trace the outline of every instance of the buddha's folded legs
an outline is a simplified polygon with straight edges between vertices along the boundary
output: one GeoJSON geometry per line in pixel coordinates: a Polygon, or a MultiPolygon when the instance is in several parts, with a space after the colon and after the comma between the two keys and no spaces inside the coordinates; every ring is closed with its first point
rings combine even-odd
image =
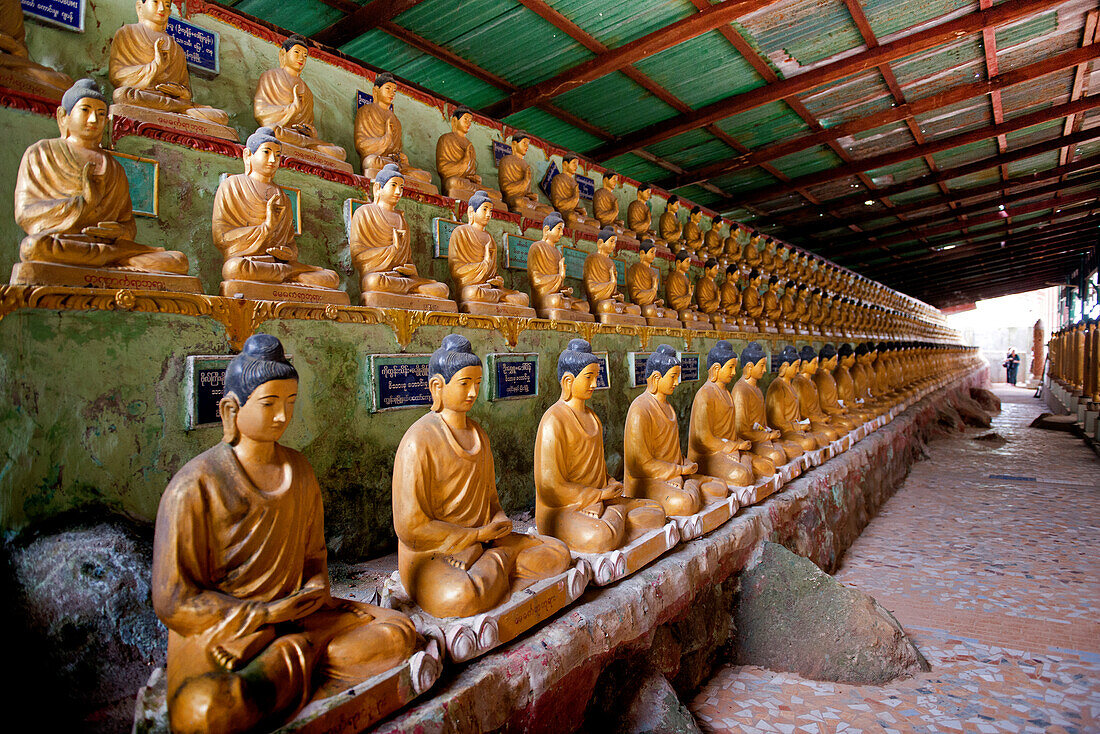
{"type": "Polygon", "coordinates": [[[707,475],[715,477],[735,486],[747,486],[753,484],[753,473],[751,468],[744,463],[727,454],[716,453],[701,457],[699,463],[701,472],[707,475]]]}
{"type": "Polygon", "coordinates": [[[383,292],[401,294],[412,294],[435,298],[446,299],[449,294],[449,289],[446,284],[428,279],[402,276],[392,272],[376,272],[368,273],[361,282],[363,292],[383,292]]]}
{"type": "Polygon", "coordinates": [[[116,89],[113,94],[113,102],[121,104],[128,104],[180,114],[187,114],[192,107],[191,103],[159,92],[132,87],[124,86],[116,89]]]}
{"type": "Polygon", "coordinates": [[[495,607],[503,600],[510,587],[510,577],[516,554],[509,549],[475,544],[453,555],[435,554],[413,563],[409,577],[402,571],[402,578],[417,603],[430,614],[437,617],[464,617],[479,614],[495,607]]]}
{"type": "Polygon", "coordinates": [[[776,461],[778,460],[780,464],[786,463],[785,454],[780,450],[768,450],[767,455],[763,455],[759,452],[754,452],[746,455],[751,462],[751,464],[754,476],[759,479],[768,478],[775,475],[776,469],[776,461]]]}
{"type": "Polygon", "coordinates": [[[499,299],[509,304],[519,306],[529,306],[529,296],[522,292],[500,287],[499,291],[501,295],[499,299]]]}
{"type": "Polygon", "coordinates": [[[813,434],[818,440],[820,445],[824,445],[834,441],[841,435],[836,429],[826,423],[818,422],[812,422],[811,426],[813,430],[813,434]],[[824,444],[820,442],[824,438],[824,444]]]}
{"type": "Polygon", "coordinates": [[[38,234],[24,238],[20,246],[20,259],[25,262],[45,262],[83,267],[129,267],[144,271],[178,274],[188,274],[188,260],[183,253],[156,248],[128,241],[109,243],[85,238],[81,235],[64,235],[38,234]]]}
{"type": "Polygon", "coordinates": [[[314,150],[320,154],[342,161],[346,159],[346,152],[342,147],[331,144],[314,137],[308,136],[286,127],[278,126],[274,128],[276,137],[281,141],[299,147],[314,150]]]}
{"type": "Polygon", "coordinates": [[[784,443],[792,443],[796,445],[800,448],[802,453],[816,450],[819,444],[813,435],[799,431],[792,431],[786,433],[782,436],[784,443]]]}
{"type": "Polygon", "coordinates": [[[638,482],[635,489],[636,497],[655,501],[661,505],[668,516],[685,516],[694,514],[700,510],[705,503],[700,486],[697,482],[686,480],[682,484],[654,479],[646,479],[638,482]]]}
{"type": "Polygon", "coordinates": [[[663,527],[666,522],[666,515],[660,504],[651,500],[632,498],[617,498],[609,502],[610,505],[624,508],[627,512],[626,519],[627,543],[650,531],[663,527]]]}
{"type": "Polygon", "coordinates": [[[291,269],[291,275],[288,281],[319,288],[335,289],[339,287],[339,275],[334,271],[297,262],[287,264],[291,269]]]}
{"type": "Polygon", "coordinates": [[[772,443],[781,449],[786,459],[781,463],[786,463],[795,459],[802,455],[806,451],[800,443],[785,438],[772,443]]]}
{"type": "Polygon", "coordinates": [[[506,550],[513,558],[511,591],[518,591],[542,579],[564,572],[571,565],[571,557],[568,547],[558,539],[543,535],[532,536],[514,532],[493,542],[493,550],[506,550]]]}
{"type": "Polygon", "coordinates": [[[328,610],[314,614],[304,620],[303,625],[311,644],[324,650],[315,672],[319,686],[313,698],[320,698],[335,694],[361,681],[384,672],[406,660],[416,650],[417,634],[411,621],[403,615],[380,607],[343,600],[337,600],[345,609],[328,610]]]}
{"type": "Polygon", "coordinates": [[[691,479],[685,479],[685,486],[690,483],[696,483],[700,489],[705,502],[711,499],[725,499],[729,494],[729,488],[725,481],[714,477],[700,474],[696,474],[691,479]]]}
{"type": "Polygon", "coordinates": [[[267,283],[282,283],[292,276],[293,272],[290,264],[278,261],[269,256],[258,256],[254,257],[231,257],[225,260],[222,269],[222,280],[240,280],[267,283]]]}
{"type": "Polygon", "coordinates": [[[599,515],[587,511],[565,510],[557,512],[551,528],[546,528],[556,537],[562,540],[574,551],[584,553],[603,553],[616,549],[623,544],[626,534],[626,507],[607,505],[599,515]]]}
{"type": "Polygon", "coordinates": [[[190,105],[184,113],[194,118],[222,125],[227,125],[229,120],[228,113],[220,109],[203,105],[190,105]]]}

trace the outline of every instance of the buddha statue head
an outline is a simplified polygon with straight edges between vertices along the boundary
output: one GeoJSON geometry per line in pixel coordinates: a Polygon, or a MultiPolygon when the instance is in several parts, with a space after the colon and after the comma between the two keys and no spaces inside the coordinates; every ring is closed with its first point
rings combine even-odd
{"type": "Polygon", "coordinates": [[[714,280],[718,275],[719,263],[717,259],[713,258],[708,258],[704,264],[704,270],[703,277],[714,280]]]}
{"type": "Polygon", "coordinates": [[[691,266],[691,260],[692,254],[686,250],[680,250],[676,256],[676,269],[680,272],[686,274],[691,266]]]}
{"type": "Polygon", "coordinates": [[[700,206],[696,205],[690,211],[689,216],[689,220],[697,225],[701,220],[702,214],[702,210],[700,206]]]}
{"type": "Polygon", "coordinates": [[[648,202],[652,194],[652,189],[651,185],[644,183],[638,185],[638,187],[636,196],[637,200],[644,202],[648,202]]]}
{"type": "Polygon", "coordinates": [[[445,411],[457,413],[466,413],[472,407],[478,396],[482,379],[482,367],[481,360],[473,351],[470,341],[464,336],[452,334],[443,338],[440,347],[430,356],[428,388],[432,398],[431,411],[438,413],[445,411]]]}
{"type": "Polygon", "coordinates": [[[802,373],[808,376],[812,376],[817,372],[819,365],[818,352],[811,346],[807,345],[802,347],[799,353],[801,364],[800,369],[802,373]]]}
{"type": "Polygon", "coordinates": [[[740,269],[738,265],[734,264],[731,264],[726,267],[725,271],[726,281],[732,280],[736,283],[740,277],[740,269]]]}
{"type": "Polygon", "coordinates": [[[755,384],[767,371],[767,356],[762,346],[757,341],[752,341],[745,347],[740,356],[740,362],[742,366],[742,378],[755,384]]]}
{"type": "Polygon", "coordinates": [[[767,284],[768,290],[775,292],[779,289],[780,283],[780,278],[776,275],[772,275],[768,277],[767,284]]]}
{"type": "Polygon", "coordinates": [[[468,201],[467,210],[467,221],[482,230],[487,225],[491,218],[493,210],[493,202],[485,191],[479,190],[474,193],[468,201]]]}
{"type": "Polygon", "coordinates": [[[670,213],[675,215],[678,211],[680,207],[680,203],[677,196],[674,195],[669,197],[666,206],[666,212],[670,213]]]}
{"type": "Polygon", "coordinates": [[[557,212],[552,212],[544,218],[542,225],[542,239],[555,246],[563,235],[565,226],[562,216],[557,212]]]}
{"type": "Polygon", "coordinates": [[[562,172],[574,177],[577,171],[579,161],[576,155],[569,154],[563,157],[562,162],[562,172]]]}
{"type": "Polygon", "coordinates": [[[450,118],[450,123],[452,132],[463,137],[467,135],[473,123],[473,115],[470,109],[463,105],[459,105],[452,110],[450,118]]]}
{"type": "Polygon", "coordinates": [[[753,267],[749,272],[748,277],[748,283],[747,288],[759,291],[763,280],[763,275],[761,271],[753,267]]]}
{"type": "Polygon", "coordinates": [[[163,33],[171,13],[172,0],[136,0],[135,5],[139,22],[163,33]]]}
{"type": "Polygon", "coordinates": [[[681,367],[680,361],[676,352],[670,345],[662,344],[647,358],[645,369],[646,391],[651,394],[661,399],[665,399],[672,394],[680,381],[681,367]]]}
{"type": "Polygon", "coordinates": [[[791,345],[785,345],[779,354],[779,367],[777,373],[778,378],[789,380],[798,374],[801,363],[798,351],[791,345]]]}
{"type": "Polygon", "coordinates": [[[819,368],[828,372],[832,372],[837,366],[839,357],[839,353],[835,346],[830,343],[826,343],[819,352],[819,368]]]}
{"type": "Polygon", "coordinates": [[[381,72],[374,78],[372,93],[374,102],[388,109],[393,103],[397,93],[398,89],[395,79],[389,72],[381,72]]]}
{"type": "Polygon", "coordinates": [[[602,183],[603,187],[610,190],[614,190],[619,186],[620,180],[619,174],[614,172],[608,172],[603,178],[602,183]]]}
{"type": "Polygon", "coordinates": [[[271,127],[260,127],[247,140],[242,155],[245,165],[245,173],[254,179],[258,179],[266,183],[270,183],[279,167],[281,146],[271,127]]]}
{"type": "Polygon", "coordinates": [[[513,154],[521,158],[525,157],[530,145],[530,138],[526,133],[518,132],[511,135],[511,144],[513,154]]]}
{"type": "Polygon", "coordinates": [[[656,256],[657,252],[655,241],[652,239],[645,239],[640,243],[639,250],[639,261],[647,266],[651,266],[656,256]]]}
{"type": "Polygon", "coordinates": [[[855,357],[857,362],[861,364],[870,365],[874,360],[876,356],[868,342],[862,342],[855,347],[855,357]]]}
{"type": "Polygon", "coordinates": [[[93,150],[101,148],[103,133],[107,120],[107,102],[105,97],[91,78],[85,78],[74,83],[64,94],[60,105],[56,110],[55,115],[61,137],[71,144],[93,150]]]}
{"type": "Polygon", "coordinates": [[[597,236],[597,250],[601,255],[610,256],[615,252],[617,240],[617,235],[615,230],[610,227],[604,227],[599,232],[597,236]]]}
{"type": "Polygon", "coordinates": [[[592,397],[600,370],[600,358],[593,354],[591,346],[586,340],[577,338],[570,341],[564,351],[560,354],[557,367],[557,372],[561,389],[561,399],[564,403],[574,399],[585,401],[592,397]]]}
{"type": "Polygon", "coordinates": [[[707,355],[707,363],[708,381],[714,382],[723,387],[727,386],[732,380],[736,372],[738,364],[738,356],[728,341],[720,340],[709,351],[707,355]]]}
{"type": "Polygon", "coordinates": [[[372,197],[375,203],[388,210],[392,211],[403,195],[404,179],[400,169],[396,164],[391,163],[386,165],[375,175],[372,185],[372,197]]]}
{"type": "Polygon", "coordinates": [[[309,57],[309,52],[306,39],[297,35],[291,35],[282,44],[279,51],[279,64],[282,69],[295,76],[299,76],[304,68],[309,57]]]}
{"type": "Polygon", "coordinates": [[[298,373],[286,358],[282,345],[276,337],[265,334],[255,334],[246,341],[243,349],[229,364],[224,376],[224,396],[219,402],[219,413],[223,428],[223,440],[233,446],[243,440],[259,443],[274,443],[280,439],[292,418],[295,400],[298,392],[298,373]]]}

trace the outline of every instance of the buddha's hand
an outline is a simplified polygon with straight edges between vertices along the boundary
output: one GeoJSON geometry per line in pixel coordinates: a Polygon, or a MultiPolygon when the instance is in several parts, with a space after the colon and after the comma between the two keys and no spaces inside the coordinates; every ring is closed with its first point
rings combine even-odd
{"type": "Polygon", "coordinates": [[[294,253],[292,249],[283,245],[278,245],[266,249],[266,254],[281,262],[291,262],[294,258],[294,253]]]}
{"type": "Polygon", "coordinates": [[[270,229],[274,229],[277,225],[280,218],[284,210],[284,206],[280,196],[272,196],[267,202],[266,206],[265,225],[270,229]]]}
{"type": "Polygon", "coordinates": [[[688,476],[696,474],[698,471],[698,464],[695,462],[684,463],[680,468],[680,472],[682,476],[688,476]]]}
{"type": "Polygon", "coordinates": [[[748,440],[742,440],[737,443],[738,450],[745,451],[749,451],[752,446],[752,442],[748,440]]]}
{"type": "Polygon", "coordinates": [[[494,260],[494,250],[491,241],[485,245],[482,259],[484,263],[491,264],[494,260]]]}
{"type": "Polygon", "coordinates": [[[319,588],[304,587],[291,595],[266,604],[268,622],[275,623],[293,621],[306,617],[321,609],[328,600],[329,596],[326,590],[319,588]]]}
{"type": "Polygon", "coordinates": [[[170,50],[170,43],[168,39],[164,38],[158,38],[154,43],[154,56],[152,64],[156,74],[162,69],[166,62],[166,56],[170,50]]]}
{"type": "Polygon", "coordinates": [[[488,280],[488,284],[496,288],[499,288],[503,286],[503,279],[499,276],[495,276],[488,280]]]}
{"type": "Polygon", "coordinates": [[[620,303],[624,302],[624,298],[622,294],[617,292],[613,295],[613,300],[614,300],[620,303]]]}
{"type": "Polygon", "coordinates": [[[564,258],[559,262],[558,271],[559,277],[565,277],[566,271],[566,264],[564,258]]]}
{"type": "Polygon", "coordinates": [[[608,485],[600,491],[600,500],[604,501],[617,498],[623,496],[624,487],[622,483],[616,480],[612,479],[608,485]]]}
{"type": "Polygon", "coordinates": [[[664,307],[665,303],[664,299],[659,298],[655,299],[654,304],[659,307],[664,307]]]}
{"type": "Polygon", "coordinates": [[[82,233],[89,236],[111,241],[115,241],[121,238],[125,238],[126,233],[122,225],[116,222],[105,221],[82,229],[82,233]]]}
{"type": "Polygon", "coordinates": [[[778,430],[773,430],[769,432],[770,439],[777,439],[782,436],[782,432],[778,430]]]}
{"type": "Polygon", "coordinates": [[[414,264],[408,263],[406,264],[402,264],[395,267],[396,272],[407,277],[414,277],[418,275],[418,272],[414,264]]]}
{"type": "Polygon", "coordinates": [[[477,536],[477,540],[483,543],[499,539],[505,537],[511,533],[513,529],[511,520],[504,518],[505,519],[496,520],[478,529],[477,536]]]}

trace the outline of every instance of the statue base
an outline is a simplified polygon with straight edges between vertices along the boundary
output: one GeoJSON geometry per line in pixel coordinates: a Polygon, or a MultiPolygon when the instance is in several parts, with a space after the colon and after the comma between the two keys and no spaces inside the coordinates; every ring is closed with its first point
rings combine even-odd
{"type": "Polygon", "coordinates": [[[13,266],[10,285],[45,285],[90,288],[145,290],[173,292],[202,293],[202,283],[194,276],[151,272],[117,268],[91,268],[32,261],[18,263],[13,266]]]}
{"type": "Polygon", "coordinates": [[[597,319],[601,324],[612,325],[622,325],[641,326],[652,325],[651,320],[644,317],[631,314],[598,314],[597,319]]]}
{"type": "Polygon", "coordinates": [[[706,331],[713,330],[713,326],[709,319],[706,319],[700,312],[694,312],[687,314],[681,312],[680,315],[684,328],[697,331],[706,331]]]}
{"type": "Polygon", "coordinates": [[[350,174],[354,173],[353,166],[345,160],[341,160],[321,154],[311,149],[300,147],[284,141],[280,141],[282,158],[293,159],[315,166],[350,174]]]}
{"type": "Polygon", "coordinates": [[[693,515],[683,516],[673,516],[668,519],[675,522],[680,531],[681,539],[685,541],[695,539],[712,531],[719,527],[731,518],[741,506],[736,496],[731,496],[720,500],[716,499],[707,504],[703,509],[693,515]]]}
{"type": "Polygon", "coordinates": [[[595,323],[595,317],[590,313],[585,313],[570,309],[562,309],[553,308],[538,311],[538,317],[555,321],[566,321],[586,323],[595,323]]]}
{"type": "Polygon", "coordinates": [[[782,485],[780,475],[777,473],[771,477],[758,481],[752,488],[753,492],[750,501],[742,504],[745,506],[758,503],[765,499],[779,490],[782,485]]]}
{"type": "Polygon", "coordinates": [[[587,561],[578,561],[574,566],[561,573],[539,581],[515,593],[506,601],[488,612],[472,617],[437,618],[422,610],[412,599],[401,583],[397,570],[385,581],[381,605],[408,614],[421,635],[442,644],[450,661],[457,663],[475,658],[509,641],[548,618],[577,599],[584,591],[590,580],[590,571],[587,561]]]}
{"type": "Polygon", "coordinates": [[[729,333],[738,332],[738,327],[734,324],[729,322],[723,317],[712,316],[711,321],[713,330],[729,333]]]}
{"type": "Polygon", "coordinates": [[[755,323],[750,321],[738,320],[736,330],[741,332],[752,333],[757,333],[758,329],[755,323]]]}
{"type": "Polygon", "coordinates": [[[574,234],[583,234],[590,235],[597,238],[600,228],[597,226],[588,223],[577,223],[572,225],[567,225],[568,228],[573,231],[574,234]]]}
{"type": "Polygon", "coordinates": [[[603,553],[585,553],[573,552],[573,556],[589,565],[593,582],[600,587],[611,584],[636,572],[677,545],[680,540],[680,532],[675,522],[669,522],[663,528],[655,529],[619,549],[603,553]]]}
{"type": "Polygon", "coordinates": [[[237,280],[230,280],[221,282],[220,293],[222,297],[285,302],[297,302],[317,304],[350,305],[350,300],[346,292],[324,288],[318,288],[296,284],[274,284],[237,280]]]}
{"type": "Polygon", "coordinates": [[[802,474],[804,464],[801,456],[798,458],[776,468],[776,474],[775,476],[779,478],[778,482],[779,486],[785,485],[802,474]]]}
{"type": "Polygon", "coordinates": [[[678,319],[661,317],[644,317],[646,324],[652,327],[683,328],[682,324],[678,319]]]}
{"type": "Polygon", "coordinates": [[[420,311],[430,311],[456,313],[458,309],[456,302],[452,300],[413,295],[407,295],[370,291],[361,294],[361,303],[365,306],[386,309],[400,309],[420,311]]]}
{"type": "MultiPolygon", "coordinates": [[[[182,114],[162,111],[133,105],[116,103],[109,106],[109,114],[111,118],[124,117],[140,122],[147,123],[188,134],[196,134],[239,142],[237,131],[227,126],[182,114]]],[[[112,130],[115,125],[112,121],[112,130]]]]}
{"type": "Polygon", "coordinates": [[[508,316],[522,318],[536,318],[537,314],[533,308],[503,303],[466,302],[459,304],[459,312],[475,315],[498,316],[508,316]]]}
{"type": "MultiPolygon", "coordinates": [[[[438,644],[433,640],[421,651],[415,653],[398,666],[359,683],[338,694],[310,702],[290,721],[275,730],[271,734],[310,734],[359,732],[404,706],[434,685],[443,668],[438,644]]],[[[167,682],[164,668],[155,668],[145,686],[137,694],[133,732],[144,734],[169,734],[167,702],[167,682]]]]}
{"type": "Polygon", "coordinates": [[[514,207],[510,207],[509,211],[527,219],[540,222],[549,214],[553,212],[552,207],[547,207],[543,210],[535,207],[526,205],[522,203],[517,203],[514,207]]]}

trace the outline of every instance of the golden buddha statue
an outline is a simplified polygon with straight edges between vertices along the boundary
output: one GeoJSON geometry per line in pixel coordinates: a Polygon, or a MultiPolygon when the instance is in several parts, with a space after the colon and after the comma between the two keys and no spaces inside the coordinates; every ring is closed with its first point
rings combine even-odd
{"type": "Polygon", "coordinates": [[[702,210],[700,206],[694,206],[690,211],[688,221],[684,224],[682,232],[683,240],[683,246],[694,254],[699,255],[703,245],[703,234],[700,225],[702,214],[702,210]]]}
{"type": "Polygon", "coordinates": [[[624,435],[625,496],[653,500],[661,504],[668,516],[684,516],[696,514],[708,503],[728,498],[728,488],[725,482],[716,478],[700,474],[696,462],[685,462],[681,452],[677,419],[668,399],[680,381],[680,362],[673,348],[662,343],[648,358],[645,369],[646,388],[631,404],[628,410],[624,435]]]}
{"type": "Polygon", "coordinates": [[[498,165],[498,177],[504,200],[510,211],[530,219],[543,219],[555,211],[552,207],[539,201],[538,196],[533,187],[533,170],[525,158],[529,149],[530,139],[526,133],[514,133],[511,137],[511,153],[502,157],[498,165]]]}
{"type": "Polygon", "coordinates": [[[639,242],[651,238],[660,247],[664,242],[657,242],[658,236],[656,232],[652,227],[652,213],[648,203],[652,194],[652,187],[647,184],[639,184],[635,200],[628,205],[627,214],[627,226],[639,242]]]}
{"type": "Polygon", "coordinates": [[[825,319],[826,317],[821,289],[814,288],[813,290],[808,290],[806,297],[807,305],[806,323],[811,334],[818,335],[826,335],[825,330],[825,319]]]}
{"type": "Polygon", "coordinates": [[[799,351],[800,362],[799,372],[790,379],[790,384],[797,398],[801,416],[809,421],[810,430],[827,439],[828,443],[833,443],[847,431],[834,424],[830,417],[823,411],[819,394],[813,378],[819,370],[819,361],[817,351],[811,346],[805,346],[799,351]]]}
{"type": "Polygon", "coordinates": [[[172,732],[241,732],[276,727],[312,700],[330,697],[406,661],[419,644],[412,621],[399,612],[330,595],[321,493],[311,465],[301,453],[277,443],[292,418],[299,377],[274,336],[252,335],[227,369],[219,408],[225,440],[194,458],[176,473],[163,494],[157,514],[152,565],[152,599],[155,612],[168,629],[167,676],[168,717],[172,732]]]}
{"type": "Polygon", "coordinates": [[[73,80],[66,75],[30,60],[25,40],[24,18],[21,3],[15,0],[4,0],[0,5],[0,86],[19,91],[32,93],[50,100],[60,101],[65,93],[73,84],[73,80]]]}
{"type": "Polygon", "coordinates": [[[777,294],[778,288],[782,288],[782,292],[779,296],[778,301],[781,316],[778,321],[781,327],[785,327],[789,333],[798,333],[797,316],[797,309],[795,297],[796,293],[796,286],[794,282],[789,280],[784,282],[781,278],[777,285],[777,294]]]}
{"type": "Polygon", "coordinates": [[[726,260],[728,265],[737,265],[741,267],[743,259],[742,252],[742,247],[738,242],[738,235],[740,228],[734,221],[726,220],[729,228],[727,236],[723,239],[723,256],[726,260]]]}
{"type": "Polygon", "coordinates": [[[804,453],[800,445],[790,441],[782,440],[780,432],[768,426],[764,396],[757,383],[766,372],[768,359],[760,344],[754,341],[749,343],[741,354],[742,376],[734,385],[731,391],[734,403],[737,435],[751,441],[752,465],[756,476],[768,476],[769,467],[772,472],[798,458],[804,453]]]}
{"type": "Polygon", "coordinates": [[[722,331],[736,331],[736,321],[728,318],[722,307],[720,289],[716,282],[719,267],[718,260],[711,258],[704,263],[704,269],[695,286],[695,299],[698,310],[707,317],[715,330],[722,331]]]}
{"type": "Polygon", "coordinates": [[[742,247],[742,259],[744,266],[750,269],[760,269],[762,264],[762,257],[760,253],[760,247],[762,243],[762,236],[758,234],[754,234],[742,247]]]}
{"type": "Polygon", "coordinates": [[[733,399],[728,387],[737,369],[737,356],[728,341],[720,340],[707,354],[707,380],[694,396],[690,417],[688,447],[688,461],[698,464],[700,473],[723,480],[731,488],[749,488],[736,491],[741,505],[749,504],[755,479],[751,457],[740,452],[751,449],[752,442],[737,436],[733,399]]]}
{"type": "Polygon", "coordinates": [[[238,140],[237,132],[228,126],[228,114],[220,109],[194,103],[185,53],[182,48],[166,31],[172,5],[171,0],[136,0],[138,23],[125,25],[116,32],[111,45],[109,63],[109,78],[114,88],[112,114],[230,140],[238,140]]]}
{"type": "Polygon", "coordinates": [[[641,243],[639,251],[639,260],[628,268],[626,275],[627,286],[631,301],[640,307],[648,325],[678,328],[682,325],[673,309],[666,308],[664,300],[658,297],[660,286],[659,274],[652,264],[657,254],[656,243],[651,239],[646,239],[641,243]]]}
{"type": "Polygon", "coordinates": [[[467,136],[473,122],[473,115],[469,108],[461,105],[453,109],[450,116],[451,131],[439,137],[436,147],[436,163],[443,193],[447,196],[459,200],[469,200],[477,191],[481,191],[493,204],[494,209],[506,209],[501,193],[484,185],[481,177],[477,172],[477,157],[475,148],[467,136]]]}
{"type": "Polygon", "coordinates": [[[770,237],[766,237],[763,244],[763,248],[760,253],[760,263],[759,267],[764,271],[774,276],[780,275],[779,269],[777,264],[776,251],[777,245],[776,241],[770,237]]]}
{"type": "Polygon", "coordinates": [[[77,81],[64,95],[56,113],[60,137],[37,142],[24,151],[15,180],[14,219],[27,234],[18,247],[21,262],[14,265],[11,280],[12,285],[52,285],[202,292],[198,278],[188,277],[188,259],[183,253],[135,243],[136,228],[126,174],[116,159],[100,147],[107,118],[107,102],[91,78],[77,81]]]}
{"type": "Polygon", "coordinates": [[[360,278],[362,305],[380,308],[401,308],[415,310],[457,312],[457,304],[448,298],[449,288],[446,284],[422,277],[411,260],[411,241],[409,228],[403,214],[395,208],[403,195],[404,179],[397,165],[390,163],[376,173],[372,183],[373,203],[358,206],[351,219],[349,229],[350,251],[352,262],[360,278]]]}
{"type": "Polygon", "coordinates": [[[220,183],[214,200],[212,226],[213,241],[225,258],[222,270],[221,296],[265,300],[298,301],[349,305],[348,295],[339,289],[340,277],[333,271],[299,262],[291,205],[286,195],[272,180],[280,165],[281,145],[270,128],[261,127],[248,138],[243,155],[246,173],[228,176],[220,183]]]}
{"type": "Polygon", "coordinates": [[[564,287],[566,264],[563,254],[558,244],[564,232],[564,222],[558,212],[553,212],[544,219],[542,226],[542,239],[531,245],[527,258],[527,271],[534,297],[535,308],[540,318],[566,321],[591,322],[595,320],[589,310],[589,305],[585,300],[572,297],[574,290],[570,287],[564,287]]]}
{"type": "Polygon", "coordinates": [[[755,320],[746,314],[742,308],[743,300],[740,279],[740,270],[737,264],[729,264],[725,270],[725,278],[719,289],[720,299],[720,307],[728,323],[732,324],[737,331],[748,332],[757,332],[755,320]]]}
{"type": "Polygon", "coordinates": [[[550,185],[550,197],[552,205],[562,216],[570,229],[594,234],[598,229],[597,221],[590,217],[582,204],[579,186],[576,180],[576,176],[579,160],[575,155],[565,155],[562,160],[562,170],[552,178],[550,185]]]}
{"type": "Polygon", "coordinates": [[[587,255],[583,268],[583,281],[587,297],[592,310],[597,316],[600,323],[615,324],[646,325],[646,320],[642,315],[642,309],[639,305],[625,302],[622,294],[618,291],[617,272],[611,256],[615,251],[617,243],[617,237],[614,230],[609,227],[600,230],[597,240],[597,252],[587,255]]]}
{"type": "Polygon", "coordinates": [[[724,257],[723,252],[723,242],[719,232],[721,221],[717,216],[711,220],[709,227],[705,232],[703,236],[703,241],[702,254],[709,258],[713,258],[720,261],[724,257]]]}
{"type": "Polygon", "coordinates": [[[341,147],[319,139],[314,122],[314,96],[301,75],[309,56],[307,41],[299,36],[291,34],[281,46],[278,56],[279,66],[266,71],[260,76],[254,97],[253,115],[260,127],[270,127],[282,145],[282,155],[352,172],[352,168],[346,161],[346,151],[341,147]]]}
{"type": "Polygon", "coordinates": [[[742,291],[742,312],[754,321],[758,331],[774,333],[778,333],[775,322],[765,314],[764,303],[761,293],[763,274],[755,269],[751,269],[748,274],[747,285],[742,291]]]}
{"type": "Polygon", "coordinates": [[[873,392],[874,380],[874,371],[873,364],[878,354],[864,341],[855,347],[855,361],[850,369],[853,383],[854,394],[857,399],[862,400],[865,408],[874,412],[875,416],[880,416],[888,412],[890,407],[886,402],[873,392]]]}
{"type": "Polygon", "coordinates": [[[483,374],[481,362],[465,337],[453,334],[445,337],[428,364],[431,410],[409,427],[398,446],[394,464],[392,494],[394,525],[398,539],[398,565],[402,585],[418,605],[434,617],[467,617],[487,612],[538,581],[565,572],[572,560],[567,545],[552,537],[514,533],[512,522],[501,508],[495,484],[494,460],[486,431],[466,415],[478,397],[483,374]]]}
{"type": "MultiPolygon", "coordinates": [[[[863,416],[857,411],[855,405],[849,406],[842,402],[839,386],[834,374],[838,367],[840,356],[837,349],[831,344],[826,344],[819,352],[819,362],[817,370],[811,376],[817,390],[820,408],[826,415],[831,423],[841,430],[849,432],[857,428],[873,416],[863,416]]],[[[851,352],[850,345],[843,345],[848,347],[848,351],[851,352]]]]}
{"type": "Polygon", "coordinates": [[[456,295],[461,311],[465,313],[533,317],[537,314],[530,306],[527,294],[504,287],[503,282],[497,271],[497,248],[493,237],[484,230],[492,215],[494,203],[484,191],[478,191],[469,199],[467,210],[468,223],[456,227],[449,236],[448,263],[451,276],[457,290],[456,295]]]}
{"type": "Polygon", "coordinates": [[[786,345],[780,353],[780,365],[776,376],[769,385],[765,397],[765,407],[769,425],[780,431],[783,440],[795,443],[805,452],[811,452],[827,445],[830,441],[824,433],[812,430],[809,420],[803,417],[797,396],[789,381],[799,373],[800,361],[798,353],[793,346],[786,345]]]}
{"type": "Polygon", "coordinates": [[[679,251],[683,246],[683,226],[680,222],[677,213],[680,207],[679,197],[671,196],[667,202],[665,210],[661,215],[658,222],[659,230],[659,236],[665,243],[668,248],[674,252],[679,251]]]}
{"type": "Polygon", "coordinates": [[[773,275],[768,278],[766,290],[761,294],[763,309],[769,323],[773,325],[778,333],[791,333],[792,329],[790,323],[786,321],[778,292],[779,284],[778,276],[773,275]]]}
{"type": "Polygon", "coordinates": [[[684,249],[677,253],[674,265],[670,270],[666,280],[666,299],[670,306],[676,310],[678,319],[683,323],[685,328],[700,330],[709,330],[712,326],[710,319],[694,308],[694,301],[695,285],[691,283],[687,275],[691,265],[692,254],[688,250],[684,249]]]}
{"type": "Polygon", "coordinates": [[[439,190],[432,182],[431,175],[428,171],[412,167],[403,149],[403,134],[401,122],[392,109],[398,91],[398,87],[393,75],[387,72],[380,72],[374,79],[371,100],[360,107],[356,113],[354,121],[354,145],[360,157],[363,175],[373,179],[386,164],[396,164],[408,186],[431,194],[438,194],[439,190]]]}
{"type": "Polygon", "coordinates": [[[561,387],[561,398],[546,411],[538,425],[534,453],[534,475],[536,490],[536,522],[539,532],[563,540],[574,553],[604,553],[615,550],[664,525],[667,519],[661,505],[653,500],[623,497],[624,485],[608,475],[605,459],[603,427],[599,417],[585,402],[592,397],[599,370],[599,359],[594,355],[588,341],[573,338],[559,357],[557,370],[561,387]]]}
{"type": "Polygon", "coordinates": [[[618,238],[633,242],[635,241],[634,233],[625,226],[623,220],[619,218],[620,210],[620,204],[615,192],[620,183],[619,173],[607,172],[603,177],[600,187],[596,189],[592,200],[594,217],[600,224],[601,228],[611,228],[618,238]]]}

